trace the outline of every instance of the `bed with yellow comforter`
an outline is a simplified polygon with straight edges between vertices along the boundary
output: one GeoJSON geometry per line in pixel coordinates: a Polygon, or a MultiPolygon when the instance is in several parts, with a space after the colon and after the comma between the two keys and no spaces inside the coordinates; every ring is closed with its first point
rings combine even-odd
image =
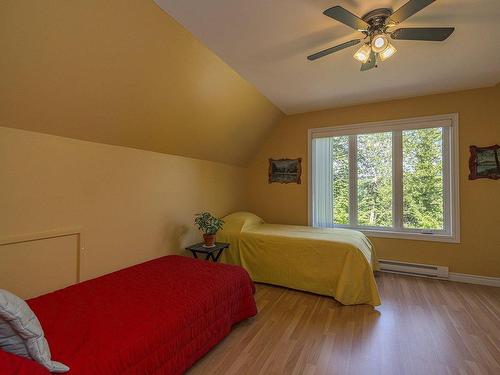
{"type": "Polygon", "coordinates": [[[343,229],[271,224],[264,223],[262,219],[250,213],[238,212],[225,217],[224,229],[218,233],[217,240],[230,243],[230,248],[224,252],[221,258],[223,262],[242,266],[247,270],[254,281],[272,284],[333,297],[344,305],[365,304],[376,306],[381,304],[373,272],[377,267],[377,259],[372,245],[366,236],[358,231],[343,229]]]}

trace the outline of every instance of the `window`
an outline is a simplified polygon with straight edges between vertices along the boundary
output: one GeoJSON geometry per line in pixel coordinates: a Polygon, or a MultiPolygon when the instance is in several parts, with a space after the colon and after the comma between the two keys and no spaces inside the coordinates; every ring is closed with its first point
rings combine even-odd
{"type": "Polygon", "coordinates": [[[371,236],[377,236],[455,242],[459,241],[458,196],[458,163],[457,158],[458,136],[458,115],[452,114],[386,122],[315,129],[310,129],[310,195],[309,208],[311,225],[318,227],[342,227],[360,230],[371,236]]]}

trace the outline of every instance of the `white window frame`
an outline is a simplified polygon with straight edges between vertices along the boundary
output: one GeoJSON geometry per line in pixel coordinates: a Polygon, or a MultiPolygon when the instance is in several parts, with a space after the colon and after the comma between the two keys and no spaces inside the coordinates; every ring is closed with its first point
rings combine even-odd
{"type": "MultiPolygon", "coordinates": [[[[460,243],[459,184],[459,119],[457,113],[447,114],[377,122],[371,122],[356,124],[308,129],[308,168],[310,172],[308,178],[308,215],[309,225],[312,225],[313,211],[313,201],[314,161],[313,139],[326,137],[349,136],[349,170],[350,186],[357,187],[356,178],[357,171],[353,168],[356,150],[355,144],[357,135],[393,131],[393,166],[392,170],[393,190],[393,208],[394,228],[385,228],[363,226],[334,224],[333,227],[345,228],[359,230],[368,236],[430,241],[460,243]],[[401,161],[402,157],[401,136],[403,130],[429,128],[443,127],[443,174],[444,196],[444,230],[428,230],[403,228],[402,217],[398,217],[395,212],[401,212],[401,207],[403,200],[402,189],[398,188],[402,182],[401,161]]],[[[357,213],[357,193],[354,189],[350,189],[349,211],[350,223],[353,223],[354,209],[357,213]]]]}

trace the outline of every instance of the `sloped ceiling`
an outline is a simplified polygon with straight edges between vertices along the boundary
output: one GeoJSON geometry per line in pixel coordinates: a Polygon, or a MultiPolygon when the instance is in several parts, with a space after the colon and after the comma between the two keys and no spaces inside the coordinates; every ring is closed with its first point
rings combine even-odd
{"type": "Polygon", "coordinates": [[[437,0],[419,13],[402,23],[400,27],[422,27],[455,26],[455,33],[445,42],[426,42],[394,41],[398,53],[378,68],[367,72],[359,72],[360,66],[352,57],[356,49],[352,47],[314,62],[309,62],[305,56],[326,48],[356,38],[361,34],[323,15],[324,10],[335,5],[340,5],[359,16],[379,7],[398,9],[406,0],[226,0],[155,0],[168,12],[286,113],[298,113],[347,105],[493,85],[500,81],[500,0],[437,0]]]}
{"type": "Polygon", "coordinates": [[[19,128],[74,138],[241,165],[245,164],[267,132],[282,115],[281,111],[169,16],[151,0],[54,0],[50,1],[0,1],[0,126],[19,128]]]}

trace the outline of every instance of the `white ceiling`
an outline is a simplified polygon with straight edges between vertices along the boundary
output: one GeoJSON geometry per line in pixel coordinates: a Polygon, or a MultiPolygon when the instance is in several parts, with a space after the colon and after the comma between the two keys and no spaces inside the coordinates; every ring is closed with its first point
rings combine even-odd
{"type": "Polygon", "coordinates": [[[351,57],[358,47],[353,47],[312,62],[306,59],[307,55],[354,38],[361,34],[321,13],[333,5],[341,5],[360,17],[372,9],[383,7],[398,9],[407,0],[161,0],[155,0],[159,5],[286,113],[298,113],[347,105],[493,85],[500,81],[500,0],[438,0],[400,25],[400,27],[455,26],[455,32],[445,42],[393,41],[399,51],[389,60],[370,71],[360,72],[360,64],[351,57]]]}

